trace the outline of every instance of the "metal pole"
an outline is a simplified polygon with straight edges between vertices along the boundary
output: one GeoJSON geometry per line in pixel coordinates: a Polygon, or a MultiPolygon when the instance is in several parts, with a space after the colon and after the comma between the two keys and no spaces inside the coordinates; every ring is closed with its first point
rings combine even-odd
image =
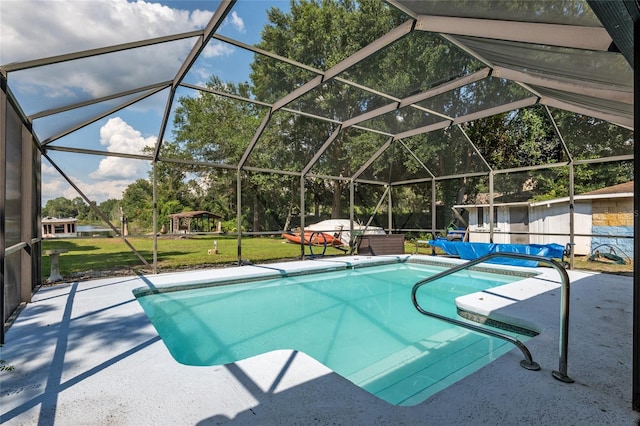
{"type": "Polygon", "coordinates": [[[5,251],[6,246],[5,235],[5,215],[6,193],[6,167],[7,163],[6,154],[6,114],[7,99],[6,92],[7,88],[6,83],[7,83],[4,73],[0,77],[0,130],[0,160],[0,187],[0,268],[0,316],[2,319],[2,327],[0,327],[0,344],[4,344],[5,340],[5,329],[4,325],[5,313],[5,251]]]}
{"type": "Polygon", "coordinates": [[[573,163],[569,163],[569,212],[570,228],[569,247],[570,251],[569,264],[570,269],[573,269],[574,263],[575,230],[575,214],[574,196],[575,194],[574,189],[575,189],[574,182],[574,167],[573,163]]]}
{"type": "Polygon", "coordinates": [[[115,227],[104,213],[98,209],[95,203],[91,201],[88,197],[71,179],[46,153],[44,149],[41,151],[42,155],[58,172],[76,191],[85,201],[94,212],[113,230],[115,234],[119,236],[123,241],[142,262],[146,267],[152,267],[149,263],[131,243],[127,239],[123,232],[115,227]]]}
{"type": "Polygon", "coordinates": [[[389,187],[388,200],[388,233],[391,234],[393,229],[393,225],[392,204],[392,192],[391,187],[389,187]]]}
{"type": "Polygon", "coordinates": [[[237,258],[238,266],[242,266],[242,259],[241,236],[242,232],[241,203],[241,171],[239,167],[237,170],[236,182],[237,200],[237,258]]]}
{"type": "MultiPolygon", "coordinates": [[[[632,406],[634,410],[640,411],[640,238],[638,232],[640,228],[640,180],[637,174],[640,170],[640,151],[639,144],[635,142],[634,147],[634,222],[634,258],[633,262],[634,266],[633,283],[633,319],[632,390],[632,406]]],[[[640,54],[636,51],[634,57],[634,128],[640,130],[640,54]]],[[[640,40],[640,19],[636,16],[634,20],[634,46],[638,47],[640,40]]]]}
{"type": "Polygon", "coordinates": [[[304,246],[305,236],[304,232],[305,218],[305,213],[306,209],[305,204],[305,177],[301,175],[300,184],[300,230],[301,244],[300,242],[301,257],[304,261],[304,246]]]}
{"type": "Polygon", "coordinates": [[[157,218],[158,220],[157,210],[158,206],[157,205],[157,162],[153,160],[152,164],[153,180],[153,232],[154,236],[153,241],[153,274],[158,274],[157,263],[158,257],[157,255],[158,239],[157,218]]]}
{"type": "MultiPolygon", "coordinates": [[[[390,191],[391,187],[389,185],[385,185],[385,190],[379,200],[373,212],[368,219],[367,223],[365,225],[365,231],[370,225],[375,215],[376,215],[385,199],[386,198],[388,193],[390,198],[390,191]]],[[[390,199],[389,202],[390,204],[390,199]]]]}
{"type": "Polygon", "coordinates": [[[432,178],[431,183],[431,216],[432,221],[431,230],[432,238],[435,239],[436,237],[437,220],[436,207],[436,180],[432,178]]]}
{"type": "Polygon", "coordinates": [[[493,243],[494,237],[494,214],[493,210],[494,198],[494,175],[493,171],[489,171],[489,219],[490,239],[490,243],[493,243]]]}
{"type": "Polygon", "coordinates": [[[21,142],[22,146],[21,155],[21,192],[20,196],[21,208],[21,212],[20,241],[26,243],[27,247],[20,252],[20,262],[22,270],[20,276],[20,302],[27,303],[31,302],[31,298],[33,291],[33,256],[38,255],[32,250],[33,246],[32,241],[38,236],[39,232],[34,225],[36,218],[34,211],[36,207],[33,195],[34,182],[36,175],[33,170],[34,164],[34,156],[36,149],[34,149],[34,139],[30,131],[23,126],[21,134],[21,142]]]}
{"type": "Polygon", "coordinates": [[[350,230],[351,230],[350,235],[350,239],[349,243],[350,247],[350,251],[349,254],[353,255],[355,248],[355,244],[353,244],[354,239],[353,238],[354,213],[355,193],[355,184],[353,178],[350,181],[350,206],[349,210],[350,230]]]}

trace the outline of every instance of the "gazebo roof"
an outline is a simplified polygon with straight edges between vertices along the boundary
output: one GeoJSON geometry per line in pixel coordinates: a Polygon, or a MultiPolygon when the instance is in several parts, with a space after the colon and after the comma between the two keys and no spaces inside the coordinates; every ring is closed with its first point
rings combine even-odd
{"type": "Polygon", "coordinates": [[[222,216],[206,211],[191,211],[187,212],[183,212],[168,215],[168,217],[175,218],[212,218],[210,217],[217,218],[222,218],[222,216]]]}

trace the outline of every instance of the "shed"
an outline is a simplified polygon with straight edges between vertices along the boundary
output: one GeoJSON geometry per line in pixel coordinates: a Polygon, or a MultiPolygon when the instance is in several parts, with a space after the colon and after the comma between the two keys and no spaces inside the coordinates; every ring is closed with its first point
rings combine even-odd
{"type": "Polygon", "coordinates": [[[220,220],[222,216],[206,211],[190,211],[167,215],[170,219],[170,228],[169,232],[173,234],[181,233],[202,232],[221,232],[221,224],[220,220]]]}
{"type": "MultiPolygon", "coordinates": [[[[633,181],[573,196],[574,198],[574,253],[580,255],[589,255],[598,246],[602,244],[614,245],[632,258],[633,248],[633,181]]],[[[498,243],[527,244],[546,244],[555,243],[565,245],[569,242],[570,219],[569,196],[549,200],[532,202],[493,203],[494,213],[493,217],[494,235],[493,242],[498,243]]],[[[489,204],[454,205],[457,210],[466,209],[469,217],[469,242],[489,242],[489,204]]]]}
{"type": "MultiPolygon", "coordinates": [[[[634,182],[630,181],[625,183],[603,188],[574,196],[574,229],[576,234],[574,250],[576,254],[587,255],[603,244],[611,245],[621,250],[630,257],[633,257],[634,213],[633,200],[634,192],[633,188],[634,182]]],[[[531,232],[562,232],[566,233],[569,228],[569,196],[552,200],[531,203],[531,232]]],[[[564,244],[568,241],[568,237],[563,237],[559,243],[564,244]]],[[[549,236],[539,236],[538,239],[549,239],[549,236]]]]}

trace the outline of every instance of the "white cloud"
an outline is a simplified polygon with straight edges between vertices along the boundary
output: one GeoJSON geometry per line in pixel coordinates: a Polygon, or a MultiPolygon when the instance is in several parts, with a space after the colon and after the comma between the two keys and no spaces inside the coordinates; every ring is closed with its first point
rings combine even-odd
{"type": "MultiPolygon", "coordinates": [[[[131,180],[119,179],[105,180],[97,182],[89,182],[85,179],[81,179],[76,176],[71,175],[70,178],[90,200],[99,204],[109,199],[122,199],[122,194],[133,181],[131,180]]],[[[55,173],[48,178],[43,175],[42,186],[42,205],[45,206],[48,200],[60,197],[64,197],[70,200],[82,196],[63,178],[56,171],[51,168],[55,173]]],[[[47,166],[43,164],[43,171],[47,166]]]]}
{"type": "Polygon", "coordinates": [[[245,33],[246,32],[243,19],[240,17],[238,15],[235,11],[233,11],[228,19],[229,19],[232,25],[237,31],[241,33],[245,33]]]}
{"type": "Polygon", "coordinates": [[[212,40],[205,48],[201,54],[206,58],[218,57],[223,56],[228,56],[232,54],[234,50],[231,46],[222,43],[216,40],[212,40]]]}
{"type": "MultiPolygon", "coordinates": [[[[128,180],[114,180],[95,182],[90,182],[73,175],[68,175],[69,177],[89,199],[99,204],[108,199],[121,199],[123,193],[126,188],[132,181],[128,180]]],[[[43,206],[46,205],[47,201],[59,197],[64,197],[70,200],[81,196],[53,167],[43,162],[41,169],[42,173],[42,200],[43,206]]]]}
{"type": "MultiPolygon", "coordinates": [[[[79,185],[82,190],[90,200],[94,201],[98,204],[109,199],[122,199],[122,195],[127,186],[134,182],[128,180],[112,180],[96,183],[86,183],[79,185]]],[[[64,196],[71,199],[76,196],[69,197],[65,194],[64,196]]]]}
{"type": "Polygon", "coordinates": [[[193,26],[202,28],[206,27],[210,20],[212,16],[212,11],[203,10],[195,10],[191,13],[190,20],[193,26]]]}
{"type": "Polygon", "coordinates": [[[56,198],[60,196],[64,196],[69,199],[75,198],[78,194],[58,172],[55,168],[43,162],[41,167],[42,185],[42,198],[43,206],[45,205],[47,200],[56,198]],[[63,195],[71,190],[72,190],[74,195],[70,196],[63,195]]]}
{"type": "MultiPolygon", "coordinates": [[[[202,29],[213,14],[209,11],[197,11],[191,12],[144,1],[129,2],[125,0],[80,1],[1,0],[0,5],[0,64],[34,59],[156,37],[176,33],[202,29]]],[[[24,71],[12,75],[13,84],[19,84],[23,91],[36,85],[48,96],[88,93],[92,96],[101,96],[114,91],[120,91],[145,85],[151,82],[171,80],[174,76],[196,39],[190,39],[160,45],[111,54],[24,71]]]]}
{"type": "Polygon", "coordinates": [[[129,2],[125,0],[80,1],[2,0],[2,46],[1,59],[2,63],[26,60],[100,47],[197,29],[202,29],[206,23],[205,16],[212,17],[212,12],[202,11],[192,12],[174,9],[155,3],[148,3],[143,1],[129,2]]]}
{"type": "MultiPolygon", "coordinates": [[[[132,154],[143,154],[143,148],[153,146],[156,141],[156,137],[151,136],[146,138],[142,137],[141,133],[135,129],[118,117],[109,120],[100,130],[100,144],[106,146],[107,151],[114,152],[132,154]]],[[[112,179],[126,179],[133,180],[146,177],[148,171],[150,166],[147,161],[117,157],[108,157],[100,161],[98,169],[94,172],[90,173],[89,177],[99,180],[112,179]]]]}

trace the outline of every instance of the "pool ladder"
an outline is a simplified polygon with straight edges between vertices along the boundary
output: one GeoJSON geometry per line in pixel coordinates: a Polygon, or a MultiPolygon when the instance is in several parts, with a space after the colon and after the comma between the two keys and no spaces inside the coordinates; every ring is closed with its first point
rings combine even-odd
{"type": "Polygon", "coordinates": [[[417,300],[416,293],[420,287],[428,283],[468,268],[496,257],[502,257],[537,261],[551,266],[559,272],[562,284],[560,329],[559,340],[559,369],[552,371],[552,376],[558,380],[567,383],[575,382],[567,373],[568,324],[570,284],[567,272],[558,262],[541,256],[520,253],[504,252],[495,252],[456,266],[417,282],[412,289],[412,301],[417,310],[422,314],[454,324],[458,326],[505,340],[517,346],[521,351],[525,359],[521,360],[520,365],[524,368],[530,370],[540,370],[540,365],[534,361],[528,348],[519,340],[506,334],[424,310],[417,300]]]}

